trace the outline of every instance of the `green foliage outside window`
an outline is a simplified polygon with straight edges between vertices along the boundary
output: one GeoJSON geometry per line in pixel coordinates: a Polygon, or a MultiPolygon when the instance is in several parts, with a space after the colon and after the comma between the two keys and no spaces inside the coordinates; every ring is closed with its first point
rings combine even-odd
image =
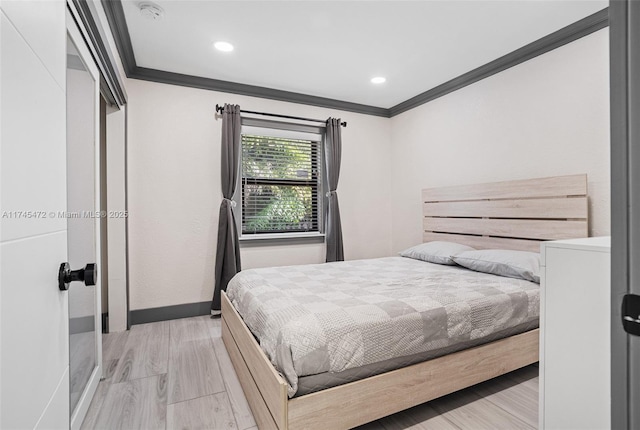
{"type": "Polygon", "coordinates": [[[249,135],[242,135],[242,168],[243,218],[242,229],[243,233],[258,233],[298,231],[318,231],[318,194],[319,190],[318,175],[319,170],[318,143],[313,141],[249,135]]]}

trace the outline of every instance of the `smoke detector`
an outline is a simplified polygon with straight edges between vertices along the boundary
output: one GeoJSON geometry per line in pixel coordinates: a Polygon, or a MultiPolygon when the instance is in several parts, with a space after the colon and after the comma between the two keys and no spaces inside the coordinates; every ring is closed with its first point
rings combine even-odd
{"type": "Polygon", "coordinates": [[[141,15],[147,19],[152,20],[161,20],[164,15],[164,11],[161,7],[154,3],[150,2],[143,2],[138,4],[141,15]]]}

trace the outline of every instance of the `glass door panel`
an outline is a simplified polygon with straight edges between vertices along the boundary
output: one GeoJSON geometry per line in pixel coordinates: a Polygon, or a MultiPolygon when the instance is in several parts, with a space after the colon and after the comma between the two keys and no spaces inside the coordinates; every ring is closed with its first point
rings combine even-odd
{"type": "MultiPolygon", "coordinates": [[[[67,103],[67,195],[68,261],[71,269],[76,270],[97,262],[97,233],[100,214],[97,213],[96,184],[97,173],[96,164],[97,111],[99,102],[97,89],[98,83],[95,75],[88,64],[93,59],[87,58],[85,46],[77,47],[79,42],[70,32],[67,41],[67,79],[66,83],[67,103]]],[[[99,314],[97,310],[99,299],[97,293],[101,285],[86,285],[82,282],[72,282],[68,291],[69,314],[70,382],[70,416],[72,420],[72,428],[80,425],[92,396],[99,378],[100,364],[98,344],[101,340],[99,314]]]]}

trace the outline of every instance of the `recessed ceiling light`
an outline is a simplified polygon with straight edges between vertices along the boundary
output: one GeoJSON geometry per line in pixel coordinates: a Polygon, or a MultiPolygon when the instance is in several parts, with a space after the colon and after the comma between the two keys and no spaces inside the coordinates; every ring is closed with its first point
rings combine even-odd
{"type": "Polygon", "coordinates": [[[214,43],[214,47],[218,50],[224,52],[230,52],[234,50],[234,47],[230,43],[222,41],[219,41],[214,43]]]}
{"type": "Polygon", "coordinates": [[[385,82],[386,80],[386,78],[384,77],[375,77],[371,79],[371,82],[375,84],[381,84],[385,82]]]}

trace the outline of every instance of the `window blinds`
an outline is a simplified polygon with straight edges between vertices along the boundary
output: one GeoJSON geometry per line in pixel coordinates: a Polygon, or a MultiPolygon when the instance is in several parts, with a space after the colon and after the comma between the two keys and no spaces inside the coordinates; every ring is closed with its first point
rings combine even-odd
{"type": "Polygon", "coordinates": [[[322,172],[319,141],[247,134],[242,134],[242,234],[302,232],[320,231],[320,221],[322,210],[321,182],[322,172]]]}

